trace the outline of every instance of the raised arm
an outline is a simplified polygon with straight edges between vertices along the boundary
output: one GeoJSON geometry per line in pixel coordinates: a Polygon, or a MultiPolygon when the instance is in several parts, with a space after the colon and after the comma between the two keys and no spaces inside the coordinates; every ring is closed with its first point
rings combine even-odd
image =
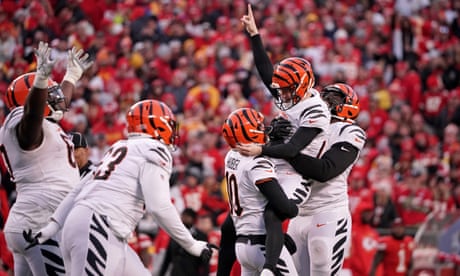
{"type": "Polygon", "coordinates": [[[43,138],[42,125],[45,115],[45,108],[47,104],[48,90],[48,80],[55,62],[50,57],[51,50],[46,42],[39,42],[38,48],[34,50],[37,64],[37,68],[34,80],[32,86],[24,104],[24,111],[23,116],[17,128],[17,136],[19,144],[23,150],[31,150],[37,147],[41,144],[43,138]]]}
{"type": "Polygon", "coordinates": [[[260,76],[262,81],[269,90],[274,97],[277,97],[277,93],[276,90],[272,89],[270,85],[272,82],[273,71],[273,66],[266,52],[259,33],[253,14],[251,4],[248,4],[248,14],[243,16],[241,19],[241,21],[244,25],[250,37],[251,45],[254,58],[255,65],[260,76]]]}
{"type": "Polygon", "coordinates": [[[66,108],[69,107],[73,92],[75,91],[75,86],[77,82],[81,77],[86,70],[92,66],[93,62],[90,58],[89,54],[80,49],[78,50],[75,46],[70,50],[68,50],[68,55],[66,71],[61,86],[64,95],[66,108]]]}

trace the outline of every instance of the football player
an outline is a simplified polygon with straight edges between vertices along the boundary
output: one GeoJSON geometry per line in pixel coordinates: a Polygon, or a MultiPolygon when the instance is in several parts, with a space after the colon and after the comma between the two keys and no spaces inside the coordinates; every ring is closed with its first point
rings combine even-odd
{"type": "Polygon", "coordinates": [[[14,255],[14,267],[15,275],[64,275],[64,269],[62,257],[59,249],[57,236],[50,236],[50,240],[38,246],[30,248],[23,236],[23,229],[31,229],[31,234],[35,235],[41,227],[45,226],[49,218],[58,205],[79,180],[79,175],[77,165],[73,156],[73,144],[57,123],[63,117],[75,88],[75,84],[80,78],[84,71],[92,65],[88,55],[73,47],[68,53],[66,73],[60,86],[49,77],[55,62],[50,56],[51,50],[46,42],[39,42],[38,48],[34,49],[37,65],[36,72],[21,75],[11,82],[6,92],[5,101],[10,111],[0,131],[0,149],[4,162],[7,166],[12,179],[16,184],[17,198],[15,203],[12,207],[4,230],[8,246],[14,255]]]}
{"type": "Polygon", "coordinates": [[[358,116],[360,108],[358,96],[348,84],[336,83],[325,87],[321,92],[321,96],[328,104],[331,115],[327,150],[320,159],[313,156],[301,154],[290,160],[292,167],[306,179],[312,179],[311,194],[304,208],[299,208],[299,215],[290,221],[287,232],[293,239],[297,247],[297,251],[293,256],[299,275],[334,275],[340,270],[343,263],[345,248],[350,243],[351,223],[347,191],[347,182],[348,176],[366,141],[366,135],[363,129],[354,123],[354,119],[358,116]]]}
{"type": "Polygon", "coordinates": [[[189,253],[207,262],[212,255],[212,245],[205,242],[194,239],[182,222],[171,200],[169,181],[172,170],[172,158],[170,150],[174,150],[177,134],[177,126],[174,114],[163,102],[152,100],[144,100],[132,105],[126,115],[128,126],[128,138],[114,143],[109,149],[95,171],[92,178],[85,183],[81,182],[63,202],[52,217],[52,223],[62,228],[62,249],[68,275],[151,275],[133,249],[128,245],[127,240],[146,211],[151,213],[160,226],[189,253]]]}
{"type": "Polygon", "coordinates": [[[283,245],[283,236],[281,230],[281,221],[278,226],[280,231],[272,231],[265,226],[264,210],[269,204],[279,218],[291,218],[297,215],[298,209],[294,200],[289,200],[279,185],[274,165],[271,161],[262,156],[244,156],[236,150],[237,145],[246,144],[263,144],[267,141],[263,122],[264,118],[262,114],[250,108],[241,108],[231,113],[224,123],[222,130],[223,137],[231,148],[225,158],[225,175],[230,206],[230,213],[236,232],[235,250],[237,258],[242,267],[242,275],[260,275],[273,274],[279,271],[286,275],[297,275],[290,253],[283,245]],[[274,239],[280,241],[281,246],[280,255],[276,256],[269,256],[265,245],[267,239],[274,239]],[[272,233],[280,233],[279,237],[268,237],[272,233]]]}
{"type": "Polygon", "coordinates": [[[269,88],[281,113],[292,125],[292,133],[285,139],[285,143],[277,144],[272,143],[263,145],[257,144],[250,144],[238,145],[237,149],[244,155],[256,156],[261,154],[273,158],[280,183],[288,197],[295,198],[300,206],[308,199],[309,194],[298,193],[299,185],[306,186],[310,185],[292,167],[286,160],[295,157],[299,152],[313,156],[320,156],[326,144],[328,127],[330,122],[330,113],[326,104],[321,98],[319,92],[313,88],[315,79],[311,65],[307,60],[299,57],[284,58],[274,69],[264,48],[254,18],[250,4],[248,4],[248,14],[243,16],[241,20],[251,38],[252,51],[254,56],[255,64],[264,84],[269,88]]]}

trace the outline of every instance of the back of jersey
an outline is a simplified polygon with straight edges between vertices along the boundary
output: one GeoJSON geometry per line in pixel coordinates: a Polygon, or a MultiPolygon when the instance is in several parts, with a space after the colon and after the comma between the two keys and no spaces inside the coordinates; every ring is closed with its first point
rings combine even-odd
{"type": "MultiPolygon", "coordinates": [[[[312,95],[311,97],[304,99],[286,111],[287,118],[292,124],[294,129],[293,134],[301,127],[309,127],[322,129],[321,131],[305,148],[301,150],[301,153],[312,156],[317,157],[323,152],[327,142],[327,137],[330,121],[330,112],[328,109],[327,105],[321,98],[318,91],[312,88],[308,90],[312,95]]],[[[284,171],[295,172],[294,170],[287,161],[280,159],[274,159],[277,171],[284,171]]],[[[289,141],[290,137],[285,140],[285,142],[289,141]]]]}
{"type": "Polygon", "coordinates": [[[235,226],[237,234],[252,235],[261,235],[266,233],[263,217],[263,213],[268,201],[256,186],[256,182],[264,179],[277,178],[275,173],[274,164],[263,156],[251,157],[247,157],[243,156],[236,151],[230,149],[225,158],[225,176],[227,184],[227,190],[230,206],[230,210],[235,226]]]}
{"type": "MultiPolygon", "coordinates": [[[[348,201],[347,190],[348,186],[347,182],[348,176],[354,164],[351,164],[346,170],[336,177],[328,181],[327,184],[323,184],[313,183],[311,187],[311,194],[310,198],[306,203],[308,207],[303,209],[302,212],[307,212],[312,214],[319,212],[325,208],[329,209],[336,207],[341,207],[348,206],[348,201]]],[[[361,151],[364,146],[366,139],[366,133],[357,125],[345,122],[335,122],[330,125],[329,136],[329,148],[335,144],[346,142],[352,145],[361,151]]],[[[359,156],[358,156],[354,163],[356,162],[359,156]]],[[[348,150],[345,147],[344,150],[348,150]]]]}
{"type": "Polygon", "coordinates": [[[0,148],[5,162],[15,183],[18,195],[15,203],[10,213],[11,215],[7,227],[7,231],[22,232],[26,228],[36,229],[45,225],[48,219],[66,195],[79,182],[79,172],[73,154],[73,143],[57,124],[44,120],[42,125],[44,137],[42,143],[38,148],[28,151],[21,149],[18,142],[16,129],[23,115],[23,107],[17,107],[8,115],[0,132],[0,148]]]}
{"type": "Polygon", "coordinates": [[[124,238],[128,237],[144,214],[144,197],[138,179],[144,164],[149,163],[153,163],[166,171],[170,175],[172,168],[172,157],[167,147],[160,141],[145,137],[131,137],[126,140],[121,140],[112,145],[95,171],[93,179],[88,182],[77,197],[76,200],[77,204],[85,205],[95,210],[99,214],[107,216],[109,224],[118,237],[124,238]]]}

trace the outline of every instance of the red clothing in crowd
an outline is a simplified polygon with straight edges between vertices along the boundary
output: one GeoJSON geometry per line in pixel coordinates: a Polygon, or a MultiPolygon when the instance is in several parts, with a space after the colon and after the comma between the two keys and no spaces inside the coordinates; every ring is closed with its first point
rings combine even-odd
{"type": "Polygon", "coordinates": [[[383,276],[405,276],[408,272],[414,246],[412,237],[406,236],[401,240],[396,239],[392,236],[384,236],[379,239],[378,246],[378,251],[384,251],[384,257],[382,261],[383,276]]]}
{"type": "Polygon", "coordinates": [[[433,197],[432,193],[429,189],[425,187],[421,187],[417,190],[413,191],[405,185],[400,188],[401,189],[396,189],[396,205],[399,213],[403,221],[404,225],[411,226],[415,225],[419,225],[424,222],[427,215],[433,206],[433,197]]]}
{"type": "Polygon", "coordinates": [[[181,185],[180,189],[182,196],[184,200],[184,208],[190,208],[194,210],[196,212],[200,211],[203,205],[203,200],[206,195],[205,194],[206,192],[202,186],[198,186],[192,187],[185,185],[181,185]]]}

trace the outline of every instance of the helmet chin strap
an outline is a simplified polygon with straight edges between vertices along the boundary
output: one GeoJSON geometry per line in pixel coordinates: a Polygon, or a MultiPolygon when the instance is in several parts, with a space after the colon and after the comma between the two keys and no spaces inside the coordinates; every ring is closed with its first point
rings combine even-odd
{"type": "Polygon", "coordinates": [[[51,105],[48,105],[49,109],[50,109],[51,113],[50,115],[46,116],[46,118],[54,120],[56,122],[60,121],[64,116],[64,112],[61,110],[59,110],[55,111],[51,105]]]}
{"type": "Polygon", "coordinates": [[[335,115],[331,115],[331,117],[339,120],[342,121],[353,123],[355,123],[355,121],[351,119],[345,118],[335,115]]]}

